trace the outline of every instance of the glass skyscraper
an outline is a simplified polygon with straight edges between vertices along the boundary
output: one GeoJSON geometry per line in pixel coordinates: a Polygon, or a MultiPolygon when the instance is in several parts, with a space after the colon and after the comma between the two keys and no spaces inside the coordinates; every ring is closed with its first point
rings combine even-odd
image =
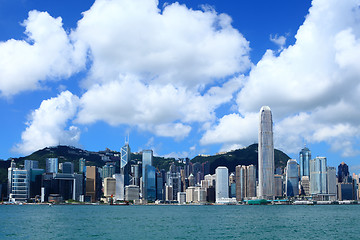
{"type": "Polygon", "coordinates": [[[120,171],[124,176],[124,182],[125,186],[129,185],[130,183],[130,177],[131,167],[130,163],[131,157],[131,151],[128,143],[126,142],[124,146],[121,149],[121,154],[120,167],[120,171]]]}
{"type": "Polygon", "coordinates": [[[310,171],[310,194],[314,195],[315,194],[326,194],[327,192],[327,159],[324,157],[317,157],[314,159],[310,160],[310,165],[309,163],[310,171]]]}
{"type": "Polygon", "coordinates": [[[300,173],[300,177],[306,176],[310,176],[309,163],[309,162],[311,158],[311,151],[306,147],[305,147],[300,151],[299,155],[300,173]]]}
{"type": "Polygon", "coordinates": [[[259,134],[258,157],[258,163],[259,191],[259,198],[268,199],[273,199],[274,195],[274,156],[273,133],[273,126],[271,110],[268,106],[263,106],[260,111],[259,134]]]}
{"type": "Polygon", "coordinates": [[[156,171],[155,167],[151,166],[152,165],[147,165],[146,168],[145,179],[146,179],[145,183],[146,195],[145,199],[146,199],[150,201],[155,201],[156,199],[156,176],[155,171],[156,171]]]}
{"type": "Polygon", "coordinates": [[[299,182],[298,165],[295,159],[289,159],[287,163],[286,170],[286,193],[287,197],[293,197],[299,195],[299,182]]]}
{"type": "Polygon", "coordinates": [[[32,160],[24,160],[24,169],[30,171],[32,169],[38,169],[38,161],[32,160]]]}
{"type": "Polygon", "coordinates": [[[220,200],[223,198],[229,198],[229,183],[228,172],[228,168],[223,166],[220,166],[215,169],[216,178],[215,192],[216,202],[222,201],[220,200]]]}
{"type": "Polygon", "coordinates": [[[46,161],[46,173],[58,173],[58,158],[47,158],[46,161]]]}
{"type": "Polygon", "coordinates": [[[147,183],[146,170],[146,166],[152,166],[153,156],[153,151],[151,150],[143,150],[142,157],[142,188],[143,192],[142,193],[142,197],[145,199],[147,199],[148,194],[147,193],[147,183]]]}

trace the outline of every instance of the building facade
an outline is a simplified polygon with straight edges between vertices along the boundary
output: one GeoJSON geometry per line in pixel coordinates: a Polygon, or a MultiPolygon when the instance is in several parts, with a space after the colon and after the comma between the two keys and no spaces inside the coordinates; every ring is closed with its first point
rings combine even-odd
{"type": "Polygon", "coordinates": [[[153,158],[153,151],[151,150],[143,150],[142,155],[142,187],[141,185],[142,193],[142,198],[147,199],[147,186],[146,167],[148,166],[152,166],[153,158]]]}
{"type": "Polygon", "coordinates": [[[58,173],[58,158],[47,158],[46,161],[46,173],[58,173]]]}
{"type": "Polygon", "coordinates": [[[221,202],[221,199],[228,198],[229,198],[229,185],[228,176],[229,176],[227,167],[220,166],[218,167],[217,167],[215,171],[216,177],[215,193],[216,195],[216,202],[221,202]]]}
{"type": "Polygon", "coordinates": [[[300,151],[299,156],[300,174],[300,178],[304,176],[310,176],[310,172],[309,163],[311,159],[311,151],[306,147],[305,147],[300,151]]]}
{"type": "Polygon", "coordinates": [[[317,157],[314,159],[310,160],[310,193],[311,195],[320,194],[327,194],[327,159],[324,157],[317,157]]]}
{"type": "Polygon", "coordinates": [[[259,198],[268,199],[273,199],[274,195],[274,156],[273,133],[273,127],[272,114],[270,108],[267,106],[263,106],[260,111],[259,132],[258,158],[258,168],[259,190],[259,198]]]}
{"type": "Polygon", "coordinates": [[[286,196],[289,197],[295,197],[299,195],[299,170],[297,162],[293,159],[289,159],[287,162],[286,171],[286,196]]]}

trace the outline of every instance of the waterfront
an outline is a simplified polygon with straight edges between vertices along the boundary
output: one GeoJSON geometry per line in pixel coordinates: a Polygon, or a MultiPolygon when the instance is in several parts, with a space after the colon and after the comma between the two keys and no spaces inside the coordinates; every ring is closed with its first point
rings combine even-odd
{"type": "Polygon", "coordinates": [[[360,205],[298,206],[238,206],[134,206],[84,205],[79,206],[63,205],[55,205],[50,207],[45,205],[9,205],[0,207],[0,239],[295,239],[353,239],[358,238],[357,223],[360,219],[359,213],[360,205]]]}

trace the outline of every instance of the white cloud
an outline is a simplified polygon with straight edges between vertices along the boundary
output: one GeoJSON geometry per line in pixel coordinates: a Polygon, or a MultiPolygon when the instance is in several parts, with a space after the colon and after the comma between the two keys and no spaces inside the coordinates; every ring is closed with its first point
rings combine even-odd
{"type": "Polygon", "coordinates": [[[42,82],[49,80],[57,80],[61,78],[67,78],[84,67],[85,61],[85,56],[86,52],[81,49],[75,51],[73,46],[62,26],[62,19],[59,17],[55,19],[46,12],[31,11],[28,18],[23,24],[25,28],[26,40],[16,40],[12,39],[5,42],[0,42],[0,91],[1,95],[8,97],[23,91],[36,89],[42,86],[42,82]]]}
{"type": "Polygon", "coordinates": [[[166,124],[158,125],[154,127],[154,133],[159,136],[170,137],[174,137],[180,140],[187,136],[190,132],[191,131],[191,127],[187,125],[185,125],[181,123],[176,123],[172,124],[166,124]]]}
{"type": "Polygon", "coordinates": [[[303,111],[310,111],[319,106],[331,105],[339,101],[345,91],[350,91],[355,79],[348,74],[349,68],[356,64],[352,61],[346,62],[343,56],[348,60],[350,56],[357,56],[358,51],[357,42],[360,35],[360,29],[358,23],[359,14],[358,1],[348,1],[340,3],[333,0],[328,1],[314,0],[312,8],[304,23],[299,29],[296,36],[296,43],[283,50],[278,58],[269,49],[262,59],[250,73],[248,81],[238,97],[239,111],[244,112],[256,111],[263,105],[268,105],[281,117],[303,111]],[[341,44],[341,40],[348,40],[341,44]]]}
{"type": "MultiPolygon", "coordinates": [[[[298,153],[304,143],[314,143],[325,142],[331,146],[331,150],[341,152],[343,156],[351,156],[359,154],[359,150],[354,146],[360,135],[360,115],[357,104],[360,100],[360,27],[359,23],[360,15],[359,0],[346,1],[328,0],[314,0],[305,21],[296,34],[296,43],[282,50],[279,55],[271,50],[267,51],[257,65],[252,68],[237,98],[238,109],[241,115],[233,114],[221,117],[219,123],[206,132],[201,140],[203,144],[219,143],[224,142],[224,149],[232,144],[248,145],[252,143],[250,139],[255,136],[253,132],[243,132],[244,136],[240,137],[240,133],[249,123],[240,123],[254,114],[257,114],[261,106],[267,105],[271,107],[275,124],[274,130],[275,146],[289,153],[298,153]]],[[[282,44],[282,40],[275,37],[274,41],[282,44]]]]}
{"type": "Polygon", "coordinates": [[[80,138],[80,131],[78,127],[72,125],[66,130],[68,121],[76,115],[79,102],[79,98],[68,91],[64,91],[56,97],[43,101],[38,109],[34,110],[30,115],[26,130],[21,134],[22,142],[16,145],[13,150],[19,153],[25,154],[29,154],[39,149],[50,146],[54,146],[59,144],[77,145],[80,138]]]}
{"type": "Polygon", "coordinates": [[[258,125],[258,118],[259,118],[257,113],[253,113],[243,117],[238,114],[234,114],[226,115],[220,119],[218,124],[207,130],[199,142],[203,145],[212,144],[217,144],[221,143],[226,145],[223,149],[231,150],[229,146],[236,144],[257,142],[258,125]]]}
{"type": "Polygon", "coordinates": [[[95,85],[84,94],[81,98],[81,108],[76,121],[83,124],[87,124],[99,121],[104,121],[112,125],[126,124],[131,125],[136,125],[143,129],[147,129],[159,136],[166,136],[181,139],[187,136],[192,128],[188,124],[195,122],[206,122],[215,120],[215,111],[220,105],[230,101],[233,97],[233,93],[237,91],[242,85],[242,78],[233,78],[220,87],[216,86],[209,89],[206,93],[202,95],[197,91],[187,89],[183,87],[177,88],[171,84],[163,85],[146,85],[133,76],[122,76],[120,81],[115,81],[100,85],[95,85]]]}
{"type": "Polygon", "coordinates": [[[221,148],[219,152],[227,152],[239,149],[244,148],[244,146],[240,144],[224,144],[221,148]]]}
{"type": "Polygon", "coordinates": [[[280,34],[280,36],[276,34],[275,36],[270,35],[270,41],[274,43],[282,50],[284,47],[286,43],[286,38],[285,36],[281,36],[280,34]]]}
{"type": "Polygon", "coordinates": [[[110,82],[118,79],[118,75],[136,75],[144,82],[148,84],[159,84],[163,85],[172,84],[178,87],[190,87],[201,88],[217,79],[226,77],[246,70],[250,67],[249,52],[249,43],[238,31],[231,26],[231,18],[225,14],[217,14],[213,9],[199,10],[195,11],[177,3],[164,6],[161,10],[157,7],[158,1],[154,0],[129,0],[113,1],[97,0],[89,11],[84,13],[84,17],[79,21],[77,30],[73,35],[77,42],[89,46],[93,60],[90,76],[84,84],[88,89],[94,83],[110,82]]]}

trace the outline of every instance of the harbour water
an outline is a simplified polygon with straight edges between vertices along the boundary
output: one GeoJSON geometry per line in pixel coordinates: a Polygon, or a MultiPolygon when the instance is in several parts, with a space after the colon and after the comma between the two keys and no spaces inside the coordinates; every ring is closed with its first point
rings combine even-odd
{"type": "Polygon", "coordinates": [[[77,206],[67,205],[56,205],[52,206],[42,205],[2,205],[0,209],[0,239],[314,239],[359,239],[358,224],[360,220],[360,205],[331,205],[297,206],[293,205],[249,206],[245,205],[227,206],[139,206],[81,205],[77,206]]]}

